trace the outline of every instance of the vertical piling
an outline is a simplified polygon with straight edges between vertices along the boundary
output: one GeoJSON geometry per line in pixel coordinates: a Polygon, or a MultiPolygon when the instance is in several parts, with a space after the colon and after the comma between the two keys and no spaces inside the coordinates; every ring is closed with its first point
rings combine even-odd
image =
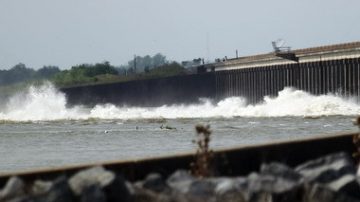
{"type": "Polygon", "coordinates": [[[357,70],[357,77],[356,81],[357,91],[357,97],[359,102],[360,97],[359,99],[360,95],[360,57],[356,59],[355,62],[355,66],[357,67],[355,67],[357,70]]]}
{"type": "Polygon", "coordinates": [[[331,84],[331,91],[329,92],[333,93],[336,93],[337,89],[336,90],[337,82],[337,77],[336,64],[334,60],[330,60],[332,61],[328,61],[330,69],[329,80],[331,84]]]}
{"type": "Polygon", "coordinates": [[[276,79],[275,77],[276,83],[275,90],[275,94],[277,97],[279,90],[280,92],[280,69],[278,64],[275,69],[275,71],[276,79]]]}
{"type": "Polygon", "coordinates": [[[308,76],[308,63],[303,63],[303,83],[304,85],[302,90],[307,91],[309,91],[308,86],[308,79],[309,81],[308,76]]]}
{"type": "Polygon", "coordinates": [[[240,82],[240,89],[239,87],[240,91],[240,95],[241,97],[245,97],[244,94],[245,89],[244,91],[245,82],[244,75],[244,70],[242,69],[239,70],[240,82]]]}
{"type": "Polygon", "coordinates": [[[239,68],[236,72],[237,76],[237,96],[240,96],[241,94],[241,72],[239,68]]]}
{"type": "Polygon", "coordinates": [[[258,69],[259,80],[258,85],[259,85],[258,87],[259,95],[258,93],[259,98],[258,102],[259,101],[262,99],[264,87],[263,84],[264,80],[263,75],[263,67],[261,67],[259,68],[258,69]]]}
{"type": "Polygon", "coordinates": [[[327,75],[328,69],[325,64],[321,59],[319,62],[319,65],[321,73],[321,79],[322,85],[321,90],[321,94],[326,94],[328,92],[327,79],[327,75]]]}
{"type": "Polygon", "coordinates": [[[301,63],[300,68],[301,74],[300,72],[301,80],[301,87],[300,89],[302,90],[306,90],[306,84],[305,79],[306,81],[306,76],[305,76],[307,71],[306,70],[306,63],[301,63]]]}
{"type": "Polygon", "coordinates": [[[321,67],[319,61],[317,61],[316,63],[315,61],[315,66],[316,78],[315,76],[316,80],[315,84],[316,86],[316,94],[319,95],[323,93],[322,90],[322,85],[323,83],[322,78],[322,74],[321,67]]]}
{"type": "Polygon", "coordinates": [[[327,93],[331,92],[331,85],[329,77],[330,78],[331,69],[329,61],[322,61],[321,63],[324,69],[324,79],[325,85],[324,83],[325,93],[327,93]]]}
{"type": "Polygon", "coordinates": [[[346,63],[348,67],[348,77],[349,81],[348,82],[349,88],[348,90],[349,96],[353,96],[354,94],[354,87],[353,83],[354,77],[353,79],[354,69],[352,63],[352,59],[346,59],[346,63]]]}
{"type": "Polygon", "coordinates": [[[344,59],[322,59],[320,56],[319,60],[309,62],[291,63],[282,64],[232,70],[220,71],[215,72],[215,85],[216,91],[215,93],[216,99],[221,99],[231,96],[239,96],[246,97],[249,103],[259,102],[266,95],[275,96],[286,87],[294,87],[311,93],[317,95],[329,93],[337,93],[343,96],[360,96],[360,58],[344,59]]]}
{"type": "Polygon", "coordinates": [[[292,71],[293,75],[293,84],[297,89],[301,89],[300,74],[300,68],[299,63],[294,64],[292,65],[293,73],[292,71]]]}
{"type": "Polygon", "coordinates": [[[268,67],[264,67],[264,95],[268,95],[270,94],[269,91],[270,83],[269,76],[270,76],[269,74],[268,67]]]}
{"type": "Polygon", "coordinates": [[[269,78],[269,84],[270,82],[269,91],[269,95],[273,96],[274,92],[274,72],[273,68],[275,67],[271,66],[270,66],[268,70],[269,72],[270,77],[269,78]]]}
{"type": "Polygon", "coordinates": [[[348,97],[349,95],[349,87],[350,89],[349,82],[350,82],[349,75],[350,71],[349,70],[349,64],[348,66],[347,61],[348,60],[344,59],[343,58],[342,63],[344,74],[344,93],[345,97],[348,97]]]}
{"type": "Polygon", "coordinates": [[[335,60],[333,60],[332,62],[334,73],[333,71],[334,85],[334,93],[339,94],[337,93],[341,93],[341,89],[340,91],[341,85],[341,81],[340,77],[341,77],[340,69],[338,68],[339,66],[339,62],[335,60]]]}

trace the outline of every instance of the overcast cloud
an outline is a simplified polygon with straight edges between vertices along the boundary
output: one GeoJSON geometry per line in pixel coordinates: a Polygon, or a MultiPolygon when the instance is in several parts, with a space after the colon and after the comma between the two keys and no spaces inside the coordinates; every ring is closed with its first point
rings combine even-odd
{"type": "Polygon", "coordinates": [[[170,59],[179,61],[201,57],[212,60],[226,56],[234,58],[236,48],[241,56],[268,52],[272,51],[271,41],[280,38],[285,39],[288,45],[295,49],[322,45],[356,41],[360,40],[360,27],[358,23],[360,16],[360,0],[272,0],[254,0],[250,1],[238,0],[225,0],[221,1],[209,0],[0,0],[0,69],[7,69],[21,62],[30,67],[39,68],[45,65],[56,65],[62,68],[68,68],[76,64],[101,62],[106,60],[115,65],[123,64],[132,58],[134,54],[140,55],[153,54],[160,52],[170,59]]]}

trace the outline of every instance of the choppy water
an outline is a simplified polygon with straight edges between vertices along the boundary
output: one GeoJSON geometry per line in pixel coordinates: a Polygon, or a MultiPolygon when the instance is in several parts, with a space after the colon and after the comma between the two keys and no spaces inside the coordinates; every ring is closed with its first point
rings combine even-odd
{"type": "Polygon", "coordinates": [[[80,106],[70,108],[66,107],[66,97],[50,85],[45,85],[41,87],[34,87],[13,97],[0,108],[0,172],[15,171],[112,160],[127,159],[172,154],[195,150],[192,141],[195,137],[194,126],[199,123],[210,124],[213,131],[211,146],[215,148],[262,143],[280,140],[294,139],[302,137],[344,131],[356,131],[351,121],[360,111],[360,105],[350,99],[344,99],[334,95],[313,96],[305,92],[289,88],[285,89],[275,98],[266,97],[263,103],[256,105],[247,105],[245,99],[237,97],[229,98],[216,103],[204,100],[199,104],[188,106],[165,106],[154,108],[138,108],[122,106],[105,105],[97,106],[91,109],[80,106]],[[169,131],[165,126],[174,128],[169,131]]]}

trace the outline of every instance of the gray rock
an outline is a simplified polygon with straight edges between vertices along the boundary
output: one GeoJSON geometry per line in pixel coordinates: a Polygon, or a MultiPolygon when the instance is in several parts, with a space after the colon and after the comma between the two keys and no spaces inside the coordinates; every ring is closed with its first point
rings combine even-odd
{"type": "Polygon", "coordinates": [[[295,181],[291,181],[287,179],[282,178],[269,175],[259,175],[258,178],[249,180],[248,183],[248,190],[252,192],[263,192],[261,191],[278,194],[285,193],[291,191],[296,190],[302,187],[302,183],[300,182],[295,181]]]}
{"type": "Polygon", "coordinates": [[[246,178],[233,178],[235,179],[229,178],[224,178],[216,184],[215,191],[216,201],[219,202],[243,202],[247,201],[247,197],[244,192],[246,185],[247,187],[247,182],[246,178]]]}
{"type": "MultiPolygon", "coordinates": [[[[274,199],[272,194],[268,192],[258,192],[256,193],[251,195],[251,198],[247,201],[252,202],[276,202],[278,201],[274,199]]],[[[289,201],[293,202],[290,200],[289,200],[289,201]]]]}
{"type": "Polygon", "coordinates": [[[37,199],[33,201],[46,202],[70,202],[75,201],[75,196],[70,187],[68,183],[68,179],[64,176],[61,176],[55,180],[52,186],[49,191],[45,194],[41,196],[36,198],[37,199]]]}
{"type": "Polygon", "coordinates": [[[304,202],[360,202],[358,199],[355,199],[341,192],[337,192],[330,189],[322,185],[318,184],[314,184],[306,186],[306,190],[304,194],[304,202]]]}
{"type": "Polygon", "coordinates": [[[166,182],[170,187],[171,188],[181,193],[188,193],[190,186],[196,179],[186,171],[184,170],[178,170],[170,176],[168,178],[166,182]]]}
{"type": "Polygon", "coordinates": [[[36,180],[33,184],[32,183],[31,189],[30,191],[31,195],[35,195],[35,196],[44,194],[48,192],[51,188],[53,186],[53,182],[49,181],[36,180]]]}
{"type": "Polygon", "coordinates": [[[291,168],[283,164],[272,162],[274,163],[266,164],[262,164],[261,169],[261,171],[260,171],[262,175],[269,175],[286,179],[290,181],[294,181],[296,182],[301,181],[303,180],[303,176],[291,168]]]}
{"type": "Polygon", "coordinates": [[[335,191],[340,191],[348,194],[353,197],[360,199],[360,188],[359,183],[357,180],[356,176],[355,176],[351,174],[346,174],[348,175],[344,175],[333,181],[326,184],[326,186],[335,191]]]}
{"type": "Polygon", "coordinates": [[[118,201],[125,202],[130,202],[134,201],[134,193],[133,189],[130,184],[126,182],[122,175],[116,175],[114,179],[111,183],[104,187],[103,186],[103,190],[106,196],[107,200],[107,202],[120,202],[118,201]]]}
{"type": "Polygon", "coordinates": [[[314,160],[309,161],[296,167],[295,170],[305,177],[307,181],[313,182],[324,183],[332,182],[333,181],[344,175],[355,175],[356,169],[350,155],[341,151],[340,153],[331,154],[314,160]]]}
{"type": "Polygon", "coordinates": [[[145,189],[141,187],[135,187],[134,190],[134,201],[137,202],[175,202],[179,201],[176,198],[176,197],[169,196],[161,193],[157,193],[148,189],[145,189]]]}
{"type": "Polygon", "coordinates": [[[176,198],[176,201],[216,201],[215,190],[218,183],[220,183],[221,179],[215,178],[198,179],[189,174],[187,171],[179,170],[174,173],[167,179],[167,183],[171,189],[172,199],[176,198]]]}
{"type": "Polygon", "coordinates": [[[106,197],[100,186],[101,185],[96,184],[95,185],[91,185],[91,186],[84,189],[81,195],[81,202],[106,202],[106,197]]]}
{"type": "Polygon", "coordinates": [[[240,177],[230,178],[229,176],[228,178],[222,177],[224,178],[219,178],[216,182],[215,193],[217,194],[221,194],[225,193],[229,191],[236,190],[242,190],[246,189],[248,184],[247,179],[248,178],[240,177]]]}
{"type": "MultiPolygon", "coordinates": [[[[21,197],[16,197],[10,200],[5,201],[7,202],[38,202],[38,201],[37,201],[32,198],[28,196],[19,196],[21,197]]],[[[39,202],[42,202],[40,200],[39,202]]]]}
{"type": "Polygon", "coordinates": [[[296,167],[296,171],[303,175],[306,180],[311,183],[318,183],[322,184],[326,186],[334,191],[341,191],[346,193],[356,198],[360,198],[360,187],[356,177],[356,168],[352,159],[350,155],[341,151],[340,153],[331,154],[305,163],[296,167]]]}
{"type": "Polygon", "coordinates": [[[16,177],[11,177],[7,182],[5,186],[0,192],[0,201],[6,201],[13,198],[17,198],[25,195],[25,183],[20,178],[16,177]]]}
{"type": "Polygon", "coordinates": [[[248,176],[248,181],[247,190],[249,201],[255,202],[266,201],[290,201],[294,202],[298,201],[302,201],[302,198],[304,182],[302,176],[290,168],[284,165],[277,163],[270,163],[272,164],[262,165],[261,172],[260,174],[253,173],[248,176]]]}
{"type": "Polygon", "coordinates": [[[204,179],[200,179],[202,180],[196,180],[191,183],[189,187],[189,189],[187,193],[189,195],[197,197],[206,197],[213,196],[215,192],[215,190],[216,184],[214,183],[210,180],[204,179]]]}
{"type": "Polygon", "coordinates": [[[160,174],[156,173],[152,173],[148,175],[142,184],[143,188],[149,189],[156,192],[162,192],[169,191],[169,187],[168,186],[160,174]]]}
{"type": "Polygon", "coordinates": [[[169,184],[174,183],[181,181],[192,181],[196,179],[196,178],[189,173],[189,171],[185,170],[178,170],[173,173],[173,174],[168,177],[167,181],[169,184]]]}
{"type": "Polygon", "coordinates": [[[108,185],[115,179],[115,175],[114,173],[110,171],[106,171],[103,167],[97,166],[99,167],[95,167],[80,171],[70,178],[69,183],[70,186],[73,192],[77,195],[81,195],[81,194],[84,189],[93,185],[99,185],[100,187],[104,187],[108,185]]]}

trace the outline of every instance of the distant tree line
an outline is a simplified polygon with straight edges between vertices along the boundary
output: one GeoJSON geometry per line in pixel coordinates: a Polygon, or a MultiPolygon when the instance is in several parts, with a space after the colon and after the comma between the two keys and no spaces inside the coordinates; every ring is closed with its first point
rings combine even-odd
{"type": "Polygon", "coordinates": [[[45,66],[37,70],[31,69],[33,68],[29,68],[24,64],[20,63],[8,70],[0,70],[0,85],[9,85],[17,83],[30,81],[35,80],[48,79],[61,72],[59,68],[55,66],[45,66]]]}
{"type": "MultiPolygon", "coordinates": [[[[112,65],[106,61],[101,63],[91,64],[82,64],[73,66],[67,70],[61,70],[56,66],[45,66],[37,70],[28,67],[24,64],[20,63],[8,70],[0,70],[0,91],[6,86],[16,84],[35,83],[42,80],[49,80],[58,86],[64,86],[81,85],[99,83],[116,82],[133,80],[151,78],[171,76],[175,75],[186,74],[188,70],[178,63],[168,61],[164,55],[159,53],[152,56],[147,55],[145,56],[136,56],[125,65],[119,66],[117,67],[112,65]]],[[[6,87],[7,91],[10,88],[6,87]]]]}
{"type": "Polygon", "coordinates": [[[166,64],[169,63],[165,56],[159,53],[152,56],[148,55],[141,57],[143,56],[135,56],[134,59],[130,60],[127,65],[123,65],[118,68],[118,71],[122,74],[131,74],[142,73],[146,73],[150,72],[150,70],[155,68],[166,64]]]}
{"type": "Polygon", "coordinates": [[[183,66],[176,62],[170,62],[172,63],[167,63],[151,69],[147,72],[145,72],[145,75],[147,75],[150,77],[163,77],[170,76],[187,74],[187,71],[183,66]]]}
{"type": "Polygon", "coordinates": [[[107,75],[118,75],[118,72],[114,66],[110,65],[110,63],[106,61],[102,63],[98,63],[94,65],[92,64],[83,64],[74,66],[69,70],[64,70],[54,75],[53,80],[56,84],[61,86],[68,85],[84,84],[91,83],[95,83],[100,80],[101,80],[99,76],[102,75],[102,76],[107,75]]]}

